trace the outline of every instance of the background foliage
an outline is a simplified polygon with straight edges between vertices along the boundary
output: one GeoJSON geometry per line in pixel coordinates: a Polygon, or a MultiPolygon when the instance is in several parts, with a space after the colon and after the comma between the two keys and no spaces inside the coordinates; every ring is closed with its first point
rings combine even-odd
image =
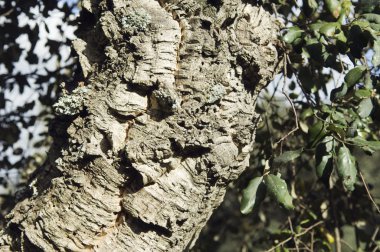
{"type": "Polygon", "coordinates": [[[4,214],[12,205],[15,190],[23,186],[31,172],[44,161],[45,152],[49,145],[50,141],[48,137],[47,126],[52,117],[51,108],[55,101],[58,94],[57,84],[64,80],[70,82],[71,77],[76,68],[76,61],[70,54],[70,39],[74,39],[73,32],[75,28],[73,21],[73,12],[75,5],[62,1],[36,0],[23,1],[19,0],[13,1],[0,1],[0,100],[0,180],[1,208],[4,214]]]}
{"type": "MultiPolygon", "coordinates": [[[[380,249],[380,214],[377,204],[380,190],[377,191],[379,170],[374,164],[380,160],[379,124],[380,32],[380,3],[376,0],[349,1],[345,0],[290,0],[260,1],[246,1],[255,4],[259,4],[278,17],[284,25],[281,35],[284,66],[279,76],[260,94],[257,110],[262,116],[258,130],[250,167],[245,173],[230,189],[222,206],[213,216],[193,251],[331,251],[375,251],[380,249]]],[[[52,118],[51,109],[59,92],[57,86],[64,80],[69,90],[76,70],[75,58],[67,54],[69,29],[76,24],[72,16],[77,6],[64,1],[33,0],[29,1],[0,1],[0,26],[2,37],[0,41],[0,118],[0,167],[3,171],[18,170],[21,179],[16,187],[21,187],[28,176],[44,159],[41,153],[49,144],[46,127],[39,131],[41,138],[36,137],[37,121],[47,122],[52,118]],[[52,28],[50,21],[52,16],[59,16],[61,21],[52,28]],[[44,54],[39,53],[42,47],[46,50],[44,54]],[[25,93],[28,99],[21,99],[25,93]]],[[[14,198],[14,192],[3,193],[2,214],[6,213],[14,198]]],[[[5,171],[2,182],[6,184],[9,180],[5,171]]]]}

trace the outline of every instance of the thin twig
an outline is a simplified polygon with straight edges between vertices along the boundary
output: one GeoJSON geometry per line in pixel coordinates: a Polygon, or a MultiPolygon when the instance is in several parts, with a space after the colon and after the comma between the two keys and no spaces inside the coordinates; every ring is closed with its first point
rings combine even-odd
{"type": "Polygon", "coordinates": [[[279,15],[278,14],[275,4],[272,3],[271,5],[272,9],[275,14],[275,16],[277,19],[279,15]]]}
{"type": "Polygon", "coordinates": [[[265,123],[270,136],[270,140],[272,152],[272,156],[273,155],[273,151],[274,147],[272,135],[271,130],[269,126],[269,123],[267,114],[265,111],[265,123]]]}
{"type": "Polygon", "coordinates": [[[272,94],[272,95],[268,101],[268,103],[271,103],[273,100],[278,89],[280,80],[282,79],[280,77],[276,85],[275,86],[274,90],[272,94]]]}
{"type": "Polygon", "coordinates": [[[16,8],[13,8],[9,9],[10,10],[4,12],[0,14],[0,16],[4,16],[4,17],[8,16],[13,13],[13,12],[15,9],[16,8]]]}
{"type": "Polygon", "coordinates": [[[302,232],[294,235],[284,240],[275,246],[265,252],[270,252],[275,250],[277,248],[284,245],[285,244],[289,241],[293,239],[293,238],[297,238],[304,235],[316,227],[324,223],[322,222],[324,221],[320,221],[316,223],[307,228],[302,232]]]}
{"type": "Polygon", "coordinates": [[[341,242],[340,231],[338,225],[338,220],[336,210],[336,205],[332,198],[332,194],[330,191],[329,199],[330,197],[330,202],[332,209],[334,221],[334,227],[335,245],[335,251],[337,252],[341,252],[341,242]]]}
{"type": "MultiPolygon", "coordinates": [[[[341,54],[338,54],[340,63],[342,70],[339,74],[339,76],[337,82],[334,84],[339,84],[341,79],[344,74],[344,66],[341,56],[341,54]]],[[[335,85],[335,89],[337,86],[338,85],[335,85]]]]}
{"type": "Polygon", "coordinates": [[[344,244],[353,251],[356,251],[350,244],[343,239],[341,239],[341,242],[344,244]]]}
{"type": "Polygon", "coordinates": [[[380,210],[378,206],[371,195],[369,191],[368,187],[366,183],[363,175],[361,171],[359,171],[359,174],[366,190],[368,196],[371,201],[375,207],[378,213],[380,213],[380,210]]]}
{"type": "MultiPolygon", "coordinates": [[[[300,247],[301,251],[308,251],[312,252],[314,251],[309,251],[311,250],[307,247],[301,247],[301,249],[300,247]]],[[[287,251],[297,251],[297,248],[287,248],[287,251]]]]}
{"type": "MultiPolygon", "coordinates": [[[[290,217],[288,217],[288,220],[291,232],[292,232],[292,235],[296,235],[295,234],[293,227],[292,222],[290,217]]],[[[296,249],[297,252],[299,252],[298,242],[296,237],[294,237],[294,241],[296,249]]]]}
{"type": "Polygon", "coordinates": [[[301,248],[301,251],[305,251],[306,250],[311,252],[315,252],[305,244],[302,240],[298,239],[298,242],[304,246],[305,247],[301,248]]]}
{"type": "Polygon", "coordinates": [[[341,252],[341,241],[339,228],[336,225],[334,228],[335,244],[335,249],[337,252],[341,252]]]}
{"type": "Polygon", "coordinates": [[[299,85],[307,101],[310,106],[315,107],[316,105],[315,101],[310,98],[310,94],[307,93],[302,83],[297,74],[297,72],[294,68],[291,63],[291,61],[288,54],[285,55],[287,56],[285,56],[289,65],[294,73],[294,75],[296,78],[297,82],[299,85]]]}
{"type": "Polygon", "coordinates": [[[379,231],[379,227],[376,227],[375,231],[374,232],[371,237],[371,244],[369,245],[371,245],[376,242],[375,241],[377,235],[379,231]]]}
{"type": "Polygon", "coordinates": [[[295,108],[294,104],[288,95],[285,91],[286,84],[287,68],[287,59],[288,58],[284,57],[284,82],[282,90],[282,92],[291,105],[295,118],[296,127],[289,132],[278,141],[274,144],[276,145],[284,140],[299,129],[299,125],[297,112],[295,108]]]}

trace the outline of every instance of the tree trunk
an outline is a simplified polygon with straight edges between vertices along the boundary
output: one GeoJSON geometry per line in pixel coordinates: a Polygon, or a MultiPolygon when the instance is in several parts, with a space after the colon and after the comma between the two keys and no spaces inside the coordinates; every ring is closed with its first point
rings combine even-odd
{"type": "Polygon", "coordinates": [[[75,89],[63,95],[54,107],[58,116],[51,130],[54,140],[47,162],[39,171],[19,202],[8,216],[7,227],[1,232],[0,251],[182,251],[190,248],[213,211],[222,201],[228,184],[239,176],[248,165],[258,116],[254,111],[258,92],[273,77],[278,60],[276,48],[278,27],[274,19],[261,8],[241,0],[160,0],[84,0],[80,22],[81,38],[73,42],[86,80],[75,89]]]}

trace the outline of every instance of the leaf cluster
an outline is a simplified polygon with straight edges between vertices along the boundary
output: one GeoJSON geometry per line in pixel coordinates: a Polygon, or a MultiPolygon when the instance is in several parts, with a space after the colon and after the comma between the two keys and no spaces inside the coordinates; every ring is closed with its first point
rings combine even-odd
{"type": "MultiPolygon", "coordinates": [[[[303,0],[301,6],[295,1],[263,1],[264,5],[286,23],[280,35],[285,52],[282,79],[270,86],[276,91],[282,88],[283,93],[288,99],[280,101],[270,88],[262,94],[257,111],[263,115],[257,134],[258,147],[253,154],[251,169],[247,172],[244,185],[249,185],[242,191],[241,210],[243,214],[265,215],[269,202],[276,202],[287,210],[288,220],[276,232],[267,229],[266,242],[282,239],[284,243],[275,244],[274,248],[285,251],[289,248],[299,249],[301,241],[304,249],[317,248],[324,250],[340,249],[342,245],[342,236],[347,235],[344,226],[356,230],[353,235],[357,242],[349,245],[363,250],[374,249],[380,239],[379,235],[373,233],[380,222],[372,220],[378,213],[377,201],[372,198],[370,188],[362,175],[370,172],[357,161],[362,160],[364,155],[375,157],[380,149],[379,129],[380,45],[380,3],[376,1],[318,0],[303,0]],[[354,222],[359,219],[365,223],[366,234],[358,232],[361,228],[354,222]],[[303,234],[304,229],[318,223],[318,227],[303,234]],[[269,201],[265,198],[266,192],[271,196],[269,201]],[[284,103],[289,103],[288,109],[284,109],[284,103]],[[295,134],[287,134],[295,128],[295,134]],[[353,218],[351,211],[358,215],[353,218]],[[296,109],[296,114],[292,113],[292,108],[296,109]],[[368,208],[362,209],[365,204],[368,208]]],[[[255,241],[263,243],[263,237],[255,241]]]]}

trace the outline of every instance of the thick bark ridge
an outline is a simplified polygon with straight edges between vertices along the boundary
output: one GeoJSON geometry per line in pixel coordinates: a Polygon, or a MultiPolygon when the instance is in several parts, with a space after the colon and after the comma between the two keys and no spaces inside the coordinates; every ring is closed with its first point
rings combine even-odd
{"type": "Polygon", "coordinates": [[[261,8],[239,0],[210,1],[202,0],[107,0],[84,0],[81,23],[82,37],[72,43],[77,52],[86,82],[60,99],[55,108],[58,118],[51,130],[55,140],[49,155],[50,159],[38,173],[29,188],[31,193],[22,199],[8,216],[8,225],[1,235],[0,251],[182,251],[190,248],[213,211],[222,201],[228,184],[239,176],[248,164],[254,139],[255,124],[259,117],[254,111],[258,91],[273,77],[278,59],[276,48],[278,27],[274,19],[261,8]]]}

